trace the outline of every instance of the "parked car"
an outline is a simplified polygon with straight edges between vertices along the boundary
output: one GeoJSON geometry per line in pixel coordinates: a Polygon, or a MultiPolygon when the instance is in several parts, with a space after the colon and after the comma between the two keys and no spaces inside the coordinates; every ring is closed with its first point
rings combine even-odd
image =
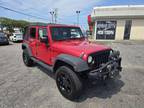
{"type": "Polygon", "coordinates": [[[9,43],[8,39],[5,35],[4,33],[0,33],[0,45],[8,45],[9,43]]]}
{"type": "Polygon", "coordinates": [[[10,41],[14,42],[18,42],[23,41],[23,34],[21,33],[13,33],[12,37],[11,35],[10,37],[10,41]]]}
{"type": "Polygon", "coordinates": [[[95,44],[90,42],[84,37],[80,28],[76,26],[62,25],[56,25],[50,24],[46,25],[36,24],[37,25],[32,25],[28,26],[25,28],[24,39],[22,46],[23,54],[23,60],[25,65],[28,66],[33,66],[34,63],[38,63],[46,69],[51,70],[55,75],[56,83],[59,90],[63,96],[71,100],[76,99],[80,94],[83,87],[83,83],[82,81],[88,78],[98,80],[96,79],[101,79],[105,80],[106,79],[115,78],[119,76],[119,72],[122,70],[120,52],[116,51],[109,47],[102,45],[95,44]]]}

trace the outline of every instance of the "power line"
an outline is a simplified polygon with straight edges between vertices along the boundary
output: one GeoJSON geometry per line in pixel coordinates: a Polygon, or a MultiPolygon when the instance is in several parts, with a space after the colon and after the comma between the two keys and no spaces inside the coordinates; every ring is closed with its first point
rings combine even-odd
{"type": "Polygon", "coordinates": [[[0,6],[0,8],[2,8],[6,10],[7,10],[20,14],[27,16],[32,17],[37,19],[48,20],[48,19],[37,16],[32,15],[25,13],[15,10],[9,8],[4,6],[0,6]]]}
{"type": "MultiPolygon", "coordinates": [[[[27,14],[31,14],[32,13],[27,11],[31,10],[35,12],[37,12],[39,11],[34,8],[30,8],[32,7],[28,8],[21,9],[16,7],[15,9],[21,11],[25,11],[27,14]]],[[[12,8],[13,10],[13,5],[10,4],[12,3],[5,2],[5,4],[8,4],[9,8],[12,8]]],[[[37,15],[39,16],[41,15],[36,13],[35,16],[37,15]]],[[[4,5],[4,4],[2,5],[6,7],[8,5],[4,5]]]]}
{"type": "MultiPolygon", "coordinates": [[[[35,12],[38,12],[39,10],[36,9],[37,8],[29,7],[30,8],[20,9],[20,8],[15,8],[16,10],[19,10],[19,11],[25,11],[25,12],[31,10],[35,12]]],[[[9,8],[13,8],[13,5],[10,3],[9,2],[3,2],[2,3],[0,2],[0,4],[3,4],[3,6],[5,6],[6,8],[7,4],[8,4],[8,6],[10,6],[9,8]],[[5,5],[4,5],[5,4],[5,5]],[[12,7],[11,6],[12,6],[12,7]]],[[[37,13],[35,14],[35,17],[37,15],[42,17],[48,17],[48,16],[42,16],[41,15],[37,13]]],[[[29,13],[29,12],[27,12],[27,14],[31,14],[31,12],[29,13]]]]}
{"type": "MultiPolygon", "coordinates": [[[[24,9],[21,8],[21,9],[17,7],[15,9],[20,11],[28,11],[31,10],[37,12],[39,11],[39,9],[33,7],[24,8],[24,9]]],[[[0,6],[1,4],[6,7],[6,6],[10,6],[9,8],[12,8],[12,10],[14,5],[11,4],[10,2],[6,2],[6,1],[0,0],[0,6]],[[5,4],[5,5],[4,4],[5,4]],[[11,6],[12,6],[12,7],[11,6]]],[[[41,16],[40,14],[37,14],[36,12],[35,17],[37,15],[42,17],[47,17],[47,16],[41,16]]],[[[47,6],[46,5],[41,6],[41,8],[46,8],[47,9],[47,6]]],[[[46,11],[43,11],[43,14],[47,14],[49,11],[46,12],[46,11]]],[[[32,14],[28,12],[28,14],[32,14]]],[[[18,2],[21,2],[21,1],[18,1],[18,2]]],[[[42,9],[45,10],[45,9],[42,9]]],[[[40,12],[41,13],[41,12],[40,12]]]]}

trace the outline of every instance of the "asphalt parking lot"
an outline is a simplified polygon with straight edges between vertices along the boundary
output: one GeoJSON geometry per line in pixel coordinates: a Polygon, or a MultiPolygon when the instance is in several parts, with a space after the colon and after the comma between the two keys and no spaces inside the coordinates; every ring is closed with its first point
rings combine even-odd
{"type": "Polygon", "coordinates": [[[0,108],[143,108],[144,104],[144,42],[129,42],[125,41],[127,42],[106,43],[110,46],[121,51],[121,54],[123,59],[122,63],[123,69],[120,79],[112,80],[104,83],[98,82],[94,82],[91,84],[87,84],[87,86],[84,90],[83,94],[76,102],[72,102],[62,97],[57,88],[55,82],[53,74],[52,74],[41,67],[40,66],[36,66],[29,68],[24,65],[21,57],[22,53],[21,47],[21,43],[17,43],[6,46],[0,46],[0,108]]]}

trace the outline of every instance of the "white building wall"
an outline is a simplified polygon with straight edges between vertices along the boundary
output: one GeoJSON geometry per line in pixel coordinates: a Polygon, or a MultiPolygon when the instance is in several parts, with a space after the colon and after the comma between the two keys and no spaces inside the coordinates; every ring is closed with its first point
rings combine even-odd
{"type": "Polygon", "coordinates": [[[96,39],[97,21],[117,21],[117,24],[115,36],[115,40],[124,40],[125,24],[127,19],[128,20],[132,20],[131,30],[130,37],[129,39],[132,40],[144,40],[144,5],[129,5],[127,6],[106,6],[98,7],[94,7],[92,13],[91,12],[92,21],[95,22],[96,22],[95,25],[94,35],[93,39],[96,39]]]}
{"type": "Polygon", "coordinates": [[[124,36],[125,24],[125,20],[117,20],[117,24],[116,31],[115,40],[123,40],[124,36]]]}
{"type": "Polygon", "coordinates": [[[144,19],[134,19],[136,20],[132,20],[132,24],[131,33],[130,39],[133,40],[144,40],[144,19]]]}

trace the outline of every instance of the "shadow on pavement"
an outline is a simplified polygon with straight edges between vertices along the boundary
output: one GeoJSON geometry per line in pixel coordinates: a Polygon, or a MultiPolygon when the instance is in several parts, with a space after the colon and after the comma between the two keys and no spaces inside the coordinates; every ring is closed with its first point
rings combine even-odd
{"type": "Polygon", "coordinates": [[[10,43],[8,44],[0,44],[0,46],[7,46],[14,45],[10,43]]]}
{"type": "MultiPolygon", "coordinates": [[[[76,102],[82,102],[89,98],[93,98],[95,97],[104,99],[108,98],[112,98],[111,97],[119,92],[120,92],[121,88],[124,86],[124,82],[120,80],[119,81],[119,77],[118,79],[111,79],[103,81],[102,80],[92,81],[87,80],[84,82],[84,86],[81,96],[77,99],[73,101],[76,102]]],[[[55,77],[53,73],[47,70],[39,65],[36,65],[38,69],[39,69],[43,72],[45,73],[52,78],[55,79],[55,77]]]]}
{"type": "Polygon", "coordinates": [[[89,82],[88,80],[88,82],[83,85],[85,85],[83,93],[79,98],[77,101],[77,102],[81,102],[86,100],[86,99],[95,97],[104,99],[108,98],[112,98],[111,97],[119,92],[120,92],[121,88],[124,86],[124,82],[118,79],[110,79],[108,80],[102,81],[98,80],[94,82],[89,82]]]}

